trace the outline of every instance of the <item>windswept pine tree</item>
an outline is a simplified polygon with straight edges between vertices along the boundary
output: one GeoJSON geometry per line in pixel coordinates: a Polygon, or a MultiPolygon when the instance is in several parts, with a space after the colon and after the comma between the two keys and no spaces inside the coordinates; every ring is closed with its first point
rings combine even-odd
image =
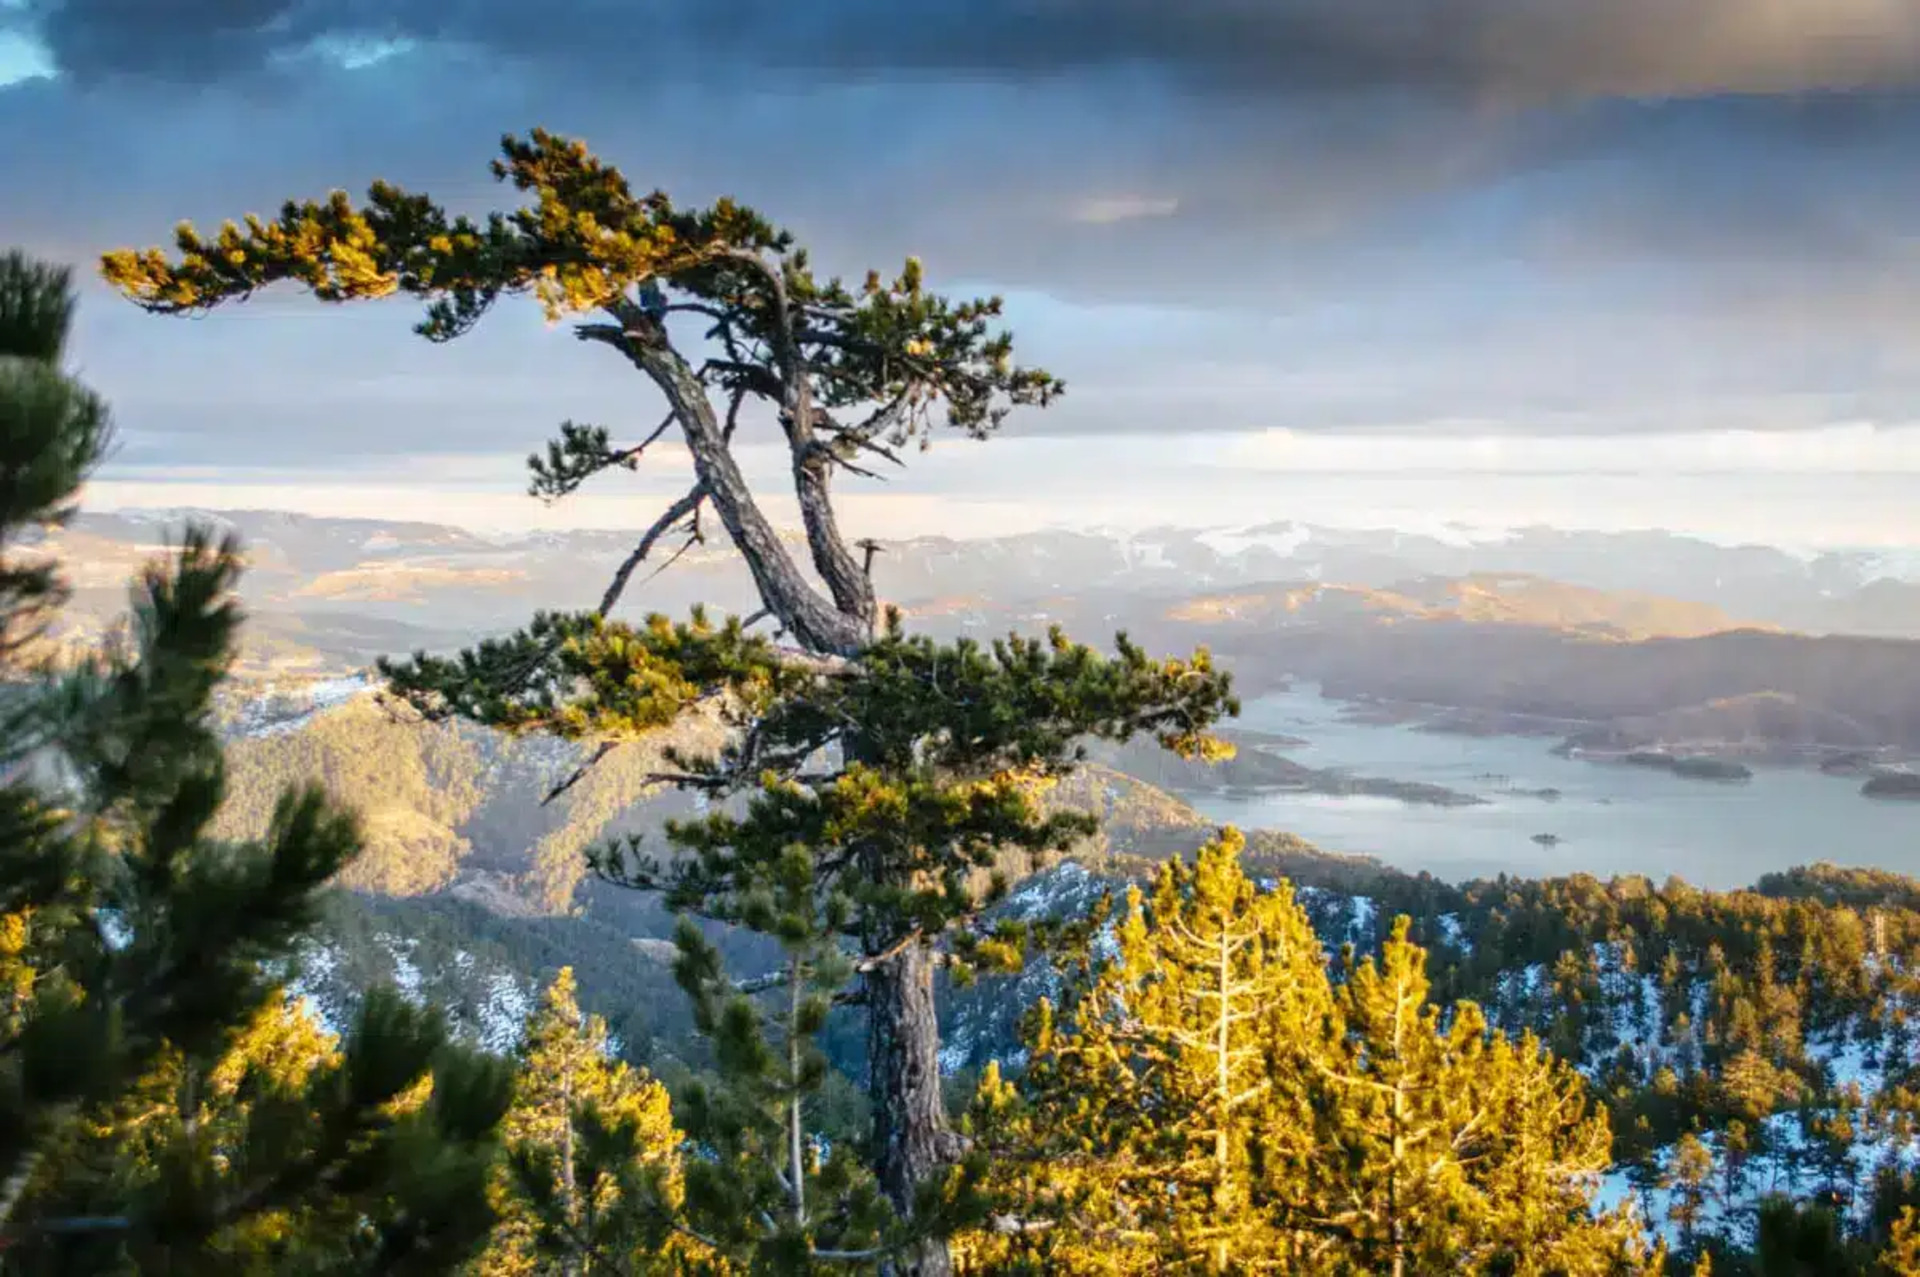
{"type": "Polygon", "coordinates": [[[485,1183],[508,1081],[500,1067],[449,1047],[440,1018],[375,994],[339,1052],[282,1000],[274,977],[316,915],[318,891],[359,849],[355,824],[310,787],[284,795],[262,841],[232,844],[206,835],[225,788],[210,699],[233,659],[240,615],[231,593],[239,569],[235,548],[190,528],[172,559],[150,565],[134,589],[132,622],[120,640],[58,670],[34,661],[26,642],[65,592],[56,562],[29,539],[61,522],[108,441],[105,407],[59,368],[74,305],[68,273],[13,254],[0,259],[0,629],[8,638],[0,753],[9,771],[0,787],[0,1271],[26,1273],[341,1271],[446,1272],[486,1234],[485,1183]]]}
{"type": "Polygon", "coordinates": [[[971,1270],[987,1272],[1573,1273],[1656,1270],[1628,1216],[1593,1214],[1593,1193],[1609,1159],[1605,1115],[1589,1112],[1584,1081],[1532,1041],[1493,1034],[1470,1002],[1443,1011],[1428,1001],[1423,952],[1406,940],[1404,920],[1379,954],[1331,978],[1322,949],[1286,885],[1259,891],[1237,863],[1242,840],[1230,830],[1202,849],[1192,867],[1174,861],[1160,869],[1150,896],[1132,892],[1106,946],[1097,940],[1059,1015],[1043,1004],[1030,1030],[1030,1060],[1017,1080],[989,1074],[974,1112],[975,1127],[994,1151],[995,1218],[963,1246],[971,1270]]]}
{"type": "Polygon", "coordinates": [[[452,215],[430,198],[378,182],[358,207],[343,191],[204,236],[181,226],[174,253],[126,250],[105,257],[104,276],[140,305],[162,314],[195,313],[288,281],[331,303],[407,294],[428,303],[419,332],[438,342],[467,333],[504,294],[533,294],[552,320],[579,316],[573,334],[629,363],[663,398],[667,412],[653,431],[617,445],[609,428],[570,422],[531,464],[533,493],[556,500],[603,472],[629,468],[673,431],[692,457],[694,484],[653,521],[591,611],[537,617],[526,630],[449,659],[423,657],[387,668],[395,686],[428,715],[455,714],[498,727],[597,739],[606,750],[700,706],[722,705],[738,732],[721,758],[687,760],[677,782],[718,795],[750,794],[745,815],[721,814],[677,828],[672,862],[616,848],[598,866],[612,880],[666,892],[676,908],[734,924],[775,930],[797,914],[768,904],[777,881],[800,872],[810,894],[802,926],[837,939],[866,1009],[873,1173],[896,1213],[921,1239],[882,1256],[888,1267],[935,1276],[950,1270],[939,1200],[966,1150],[942,1106],[934,968],[982,955],[973,928],[1003,853],[1040,856],[1065,846],[1086,822],[1042,813],[1031,785],[1078,762],[1082,740],[1151,734],[1176,750],[1204,751],[1210,724],[1236,707],[1209,659],[1157,662],[1124,641],[1107,657],[1063,638],[939,646],[887,626],[868,571],[876,545],[848,542],[832,503],[834,479],[900,461],[899,449],[945,426],[973,439],[989,437],[1015,407],[1047,405],[1063,388],[1045,371],[1015,365],[997,298],[953,302],[928,291],[916,260],[890,280],[873,271],[857,288],[817,276],[791,235],[731,200],[687,211],[659,192],[637,196],[623,175],[576,142],[541,132],[506,139],[494,174],[532,197],[526,206],[479,221],[452,215]],[[612,616],[635,572],[671,534],[698,541],[709,510],[753,574],[767,619],[799,649],[780,649],[739,622],[626,625],[612,616]],[[814,586],[775,531],[733,454],[737,431],[754,429],[754,409],[769,415],[788,452],[814,586]]]}

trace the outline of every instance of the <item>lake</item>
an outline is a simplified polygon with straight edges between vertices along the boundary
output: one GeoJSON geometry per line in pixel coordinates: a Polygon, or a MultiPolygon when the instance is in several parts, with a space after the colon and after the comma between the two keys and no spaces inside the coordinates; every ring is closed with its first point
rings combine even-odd
{"type": "Polygon", "coordinates": [[[1553,738],[1459,736],[1343,720],[1341,704],[1321,698],[1311,686],[1248,701],[1234,726],[1302,737],[1309,745],[1285,752],[1303,765],[1445,786],[1492,800],[1483,806],[1445,808],[1406,804],[1394,799],[1286,793],[1249,798],[1183,795],[1197,810],[1222,823],[1290,831],[1329,851],[1365,853],[1397,866],[1455,881],[1505,872],[1526,876],[1645,874],[1657,882],[1672,874],[1713,889],[1749,885],[1763,873],[1822,860],[1920,875],[1920,804],[1863,798],[1860,777],[1833,777],[1811,770],[1761,768],[1744,784],[1693,781],[1656,769],[1564,759],[1550,754],[1553,738]],[[1562,791],[1557,801],[1500,792],[1504,788],[1562,791]],[[1555,834],[1562,840],[1552,847],[1530,841],[1535,834],[1555,834]]]}

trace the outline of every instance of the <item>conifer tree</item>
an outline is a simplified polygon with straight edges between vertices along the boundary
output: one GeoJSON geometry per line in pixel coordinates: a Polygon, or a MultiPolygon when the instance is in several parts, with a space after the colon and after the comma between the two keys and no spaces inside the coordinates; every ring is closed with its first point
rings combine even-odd
{"type": "Polygon", "coordinates": [[[572,968],[562,968],[544,994],[519,1050],[513,1102],[502,1129],[508,1155],[494,1187],[501,1218],[486,1252],[473,1264],[476,1277],[552,1274],[574,1277],[597,1272],[633,1274],[680,1272],[692,1252],[671,1230],[681,1188],[681,1136],[673,1124],[666,1088],[612,1056],[606,1022],[581,1013],[572,968]]]}
{"type": "Polygon", "coordinates": [[[989,1074],[974,1116],[983,1137],[1011,1154],[993,1174],[1002,1201],[995,1225],[968,1237],[963,1253],[981,1271],[1109,1272],[1166,1271],[1604,1273],[1654,1264],[1626,1215],[1593,1216],[1591,1195],[1608,1160],[1605,1117],[1589,1113],[1580,1077],[1526,1040],[1493,1034],[1471,1002],[1442,1013],[1428,1002],[1423,951],[1408,942],[1403,918],[1377,958],[1353,963],[1336,986],[1305,916],[1286,886],[1260,893],[1238,866],[1239,839],[1230,832],[1201,851],[1193,869],[1171,863],[1159,872],[1150,908],[1135,894],[1115,932],[1112,953],[1096,959],[1059,1026],[1044,1005],[1030,1032],[1031,1063],[1016,1085],[989,1074]]]}
{"type": "Polygon", "coordinates": [[[1871,1265],[1860,1262],[1872,1254],[1861,1255],[1844,1235],[1841,1219],[1834,1212],[1816,1203],[1801,1203],[1780,1195],[1769,1194],[1762,1198],[1758,1206],[1754,1240],[1754,1268],[1761,1277],[1797,1277],[1801,1274],[1832,1274],[1836,1277],[1863,1273],[1871,1265]]]}
{"type": "Polygon", "coordinates": [[[715,947],[685,918],[675,935],[680,953],[675,973],[693,1000],[696,1026],[713,1047],[717,1075],[693,1083],[686,1096],[688,1134],[710,1154],[691,1166],[690,1226],[714,1251],[733,1257],[749,1271],[804,1273],[879,1257],[900,1230],[854,1148],[826,1146],[815,1125],[817,1103],[830,1066],[816,1042],[834,998],[847,986],[847,964],[833,931],[820,924],[813,892],[811,862],[797,850],[789,853],[756,906],[777,912],[754,922],[780,938],[786,959],[764,993],[729,979],[715,947]]]}
{"type": "Polygon", "coordinates": [[[1682,1251],[1692,1252],[1700,1242],[1709,1222],[1709,1210],[1712,1203],[1712,1179],[1714,1167],[1712,1153],[1696,1135],[1687,1131],[1673,1147],[1662,1184],[1671,1196],[1667,1219],[1676,1229],[1682,1251]]]}
{"type": "MultiPolygon", "coordinates": [[[[319,1243],[333,1272],[343,1257],[397,1271],[444,1271],[480,1237],[471,1228],[506,1091],[501,1071],[447,1047],[440,1021],[382,996],[371,997],[337,1065],[309,1070],[314,1045],[297,1026],[277,1018],[274,974],[315,916],[317,891],[359,847],[354,824],[311,789],[285,795],[263,841],[231,845],[206,837],[225,787],[210,701],[236,650],[236,548],[190,528],[170,561],[151,564],[137,584],[126,634],[57,671],[26,646],[65,591],[55,562],[25,540],[61,522],[109,438],[105,407],[59,369],[74,306],[68,273],[12,253],[0,257],[0,631],[8,639],[0,744],[0,1034],[0,1270],[20,1272],[239,1271],[258,1260],[280,1221],[307,1221],[329,1201],[343,1209],[319,1243]]],[[[275,1271],[300,1271],[301,1258],[281,1253],[275,1271]]]]}
{"type": "MultiPolygon", "coordinates": [[[[629,467],[673,427],[691,455],[696,482],[644,532],[592,612],[536,618],[526,630],[448,660],[423,658],[387,668],[398,689],[429,714],[458,714],[494,726],[598,739],[603,749],[668,723],[696,703],[728,703],[741,733],[726,757],[689,766],[678,781],[717,794],[752,794],[746,817],[718,816],[680,829],[681,861],[666,867],[611,853],[599,866],[613,880],[667,892],[676,908],[750,926],[770,877],[797,855],[807,863],[819,914],[846,949],[867,1013],[873,1173],[898,1216],[932,1227],[924,1195],[938,1192],[964,1151],[943,1110],[932,973],[951,954],[963,960],[998,850],[1040,854],[1060,848],[1084,823],[1040,814],[1027,782],[1073,765],[1082,738],[1152,734],[1174,748],[1202,750],[1211,721],[1236,707],[1203,653],[1190,662],[1155,662],[1125,642],[1108,658],[1063,639],[938,646],[884,626],[869,571],[875,545],[856,555],[839,526],[830,486],[839,474],[865,474],[941,424],[985,439],[1016,406],[1045,406],[1063,389],[1049,373],[1013,364],[1011,336],[991,331],[999,299],[953,302],[927,291],[917,260],[889,280],[874,271],[856,288],[818,277],[790,235],[733,201],[685,211],[660,192],[642,196],[581,144],[538,131],[506,140],[494,174],[532,197],[529,206],[477,222],[383,182],[358,207],[342,192],[203,237],[182,225],[176,250],[110,253],[105,277],[151,312],[194,313],[288,280],[333,303],[405,293],[428,302],[420,333],[441,342],[468,332],[503,294],[534,294],[552,320],[581,315],[574,334],[632,364],[666,399],[667,417],[638,442],[616,444],[606,427],[566,422],[545,454],[530,458],[534,495],[557,500],[602,472],[629,467]],[[698,540],[709,508],[748,565],[768,616],[800,651],[781,652],[737,622],[627,625],[611,618],[634,572],[676,528],[698,540]],[[749,403],[770,409],[787,448],[816,588],[802,573],[746,483],[731,448],[749,403]]],[[[888,1263],[934,1277],[950,1268],[945,1246],[931,1239],[888,1263]]]]}
{"type": "Polygon", "coordinates": [[[1445,1011],[1429,1002],[1424,950],[1408,940],[1409,919],[1401,917],[1377,957],[1351,964],[1337,991],[1331,1059],[1315,1062],[1314,1110],[1319,1141],[1342,1174],[1307,1185],[1303,1216],[1334,1227],[1374,1271],[1399,1275],[1457,1266],[1471,1271],[1600,1272],[1626,1263],[1636,1254],[1637,1232],[1624,1213],[1594,1219],[1591,1198],[1611,1160],[1605,1115],[1591,1111],[1584,1080],[1527,1034],[1514,1041],[1490,1029],[1478,1005],[1464,1001],[1445,1011]]]}
{"type": "Polygon", "coordinates": [[[1893,1225],[1888,1243],[1880,1258],[1881,1265],[1887,1274],[1908,1274],[1920,1272],[1920,1211],[1913,1207],[1906,1207],[1893,1225]]]}
{"type": "Polygon", "coordinates": [[[1239,1271],[1284,1249],[1255,1193],[1255,1177],[1296,1174],[1314,1155],[1300,1059],[1290,1064],[1273,1056],[1320,1037],[1331,1008],[1322,947],[1287,886],[1261,893],[1239,868],[1243,838],[1230,829],[1201,849],[1192,865],[1172,860],[1157,874],[1150,899],[1131,887],[1108,954],[1088,957],[1080,968],[1087,984],[1058,1026],[1050,1003],[1041,1004],[1029,1029],[1031,1059],[1018,1096],[990,1069],[976,1116],[1005,1160],[998,1178],[1034,1197],[1052,1217],[1070,1217],[1072,1227],[1034,1231],[1027,1246],[1003,1248],[1103,1270],[1150,1272],[1191,1266],[1197,1258],[1215,1271],[1239,1271]]]}
{"type": "Polygon", "coordinates": [[[484,1240],[492,1217],[486,1209],[486,1181],[494,1160],[504,1073],[492,1060],[449,1048],[444,1020],[382,989],[369,994],[346,1041],[337,1043],[302,1007],[276,995],[217,1059],[197,1059],[171,1047],[134,1086],[83,1112],[48,1158],[52,1170],[28,1205],[53,1226],[8,1251],[0,1272],[331,1274],[368,1271],[427,1274],[452,1272],[484,1240]]]}

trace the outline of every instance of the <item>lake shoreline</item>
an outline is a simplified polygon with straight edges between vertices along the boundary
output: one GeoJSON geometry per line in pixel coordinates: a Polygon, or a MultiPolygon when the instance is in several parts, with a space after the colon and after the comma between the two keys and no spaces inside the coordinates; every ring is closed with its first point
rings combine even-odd
{"type": "Polygon", "coordinates": [[[1181,797],[1211,821],[1290,832],[1328,851],[1371,856],[1397,868],[1454,881],[1470,877],[1645,874],[1657,881],[1674,874],[1704,886],[1740,887],[1760,874],[1820,859],[1920,874],[1920,839],[1914,839],[1916,802],[1861,798],[1861,776],[1755,762],[1747,779],[1716,782],[1680,774],[1668,767],[1569,757],[1550,750],[1553,734],[1500,735],[1420,731],[1415,721],[1377,722],[1308,685],[1247,701],[1241,720],[1251,731],[1296,737],[1309,743],[1293,753],[1293,766],[1325,774],[1394,778],[1371,793],[1322,793],[1261,785],[1180,787],[1181,797]],[[1475,796],[1480,802],[1442,806],[1407,803],[1393,797],[1389,786],[1432,786],[1475,796]]]}
{"type": "Polygon", "coordinates": [[[1725,783],[1749,778],[1753,767],[1812,769],[1831,775],[1855,775],[1867,782],[1861,788],[1862,797],[1911,799],[1910,793],[1869,792],[1877,778],[1912,776],[1917,759],[1894,745],[1863,748],[1857,744],[1711,739],[1685,740],[1639,739],[1623,735],[1607,722],[1372,697],[1359,694],[1328,696],[1302,681],[1290,690],[1315,695],[1340,708],[1342,720],[1367,726],[1398,727],[1421,733],[1479,739],[1559,739],[1550,751],[1559,756],[1599,765],[1659,765],[1704,782],[1725,783]],[[1664,756],[1668,761],[1654,763],[1650,756],[1664,756]]]}

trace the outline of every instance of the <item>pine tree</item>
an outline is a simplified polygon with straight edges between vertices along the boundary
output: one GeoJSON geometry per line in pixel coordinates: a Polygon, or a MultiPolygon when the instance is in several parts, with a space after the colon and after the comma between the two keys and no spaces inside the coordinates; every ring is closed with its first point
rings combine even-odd
{"type": "MultiPolygon", "coordinates": [[[[1046,406],[1063,388],[1049,373],[1013,364],[1011,336],[990,331],[1000,300],[950,301],[928,291],[917,260],[888,281],[875,271],[857,288],[818,278],[790,235],[732,200],[684,211],[659,192],[643,196],[581,144],[541,132],[506,140],[493,172],[533,198],[529,206],[479,222],[450,215],[430,199],[377,182],[359,208],[343,192],[203,237],[183,225],[174,257],[157,250],[108,254],[104,275],[132,299],[155,313],[194,313],[287,280],[335,303],[405,293],[429,303],[420,333],[439,342],[468,332],[502,295],[533,293],[551,319],[590,314],[575,336],[620,355],[664,395],[668,417],[642,442],[616,446],[607,428],[570,422],[531,466],[534,495],[557,500],[606,470],[628,468],[672,426],[690,451],[696,482],[642,536],[591,613],[537,617],[526,630],[444,662],[419,658],[387,671],[419,708],[501,727],[597,738],[604,749],[668,723],[695,704],[730,703],[741,735],[730,757],[687,769],[680,782],[715,794],[752,793],[747,817],[716,816],[678,833],[686,858],[669,873],[612,855],[599,868],[614,880],[667,892],[676,907],[727,922],[746,922],[775,867],[805,856],[820,912],[846,947],[867,1012],[872,1171],[898,1216],[936,1232],[930,1205],[965,1152],[942,1106],[933,970],[966,950],[999,850],[1040,855],[1063,846],[1085,823],[1040,815],[1028,782],[1073,765],[1082,738],[1151,734],[1180,749],[1204,749],[1206,727],[1235,706],[1207,658],[1158,664],[1123,642],[1109,659],[1054,636],[1041,642],[939,646],[886,629],[869,571],[876,545],[856,556],[838,525],[830,485],[946,425],[971,438],[987,438],[1016,406],[1046,406]],[[627,626],[610,619],[637,568],[676,527],[696,541],[709,508],[747,564],[769,616],[801,651],[781,654],[737,623],[627,626]],[[731,448],[747,402],[770,406],[787,447],[811,565],[826,590],[809,584],[747,485],[731,448]],[[683,350],[684,323],[704,329],[705,351],[683,350]]],[[[934,1277],[950,1268],[944,1244],[930,1238],[888,1263],[934,1277]]]]}
{"type": "Polygon", "coordinates": [[[1331,1062],[1316,1062],[1315,1116],[1321,1141],[1345,1169],[1334,1192],[1309,1187],[1308,1214],[1337,1227],[1377,1271],[1399,1274],[1453,1266],[1473,1270],[1541,1273],[1599,1271],[1635,1260],[1638,1237],[1625,1215],[1592,1216],[1592,1195],[1610,1161],[1608,1123],[1592,1110],[1583,1079],[1528,1035],[1515,1040],[1490,1030],[1477,1004],[1461,1002],[1444,1012],[1429,1002],[1424,950],[1408,941],[1408,919],[1401,917],[1377,959],[1354,964],[1337,991],[1335,1048],[1331,1062]]]}
{"type": "Polygon", "coordinates": [[[1863,1266],[1845,1237],[1842,1220],[1832,1211],[1816,1203],[1800,1203],[1778,1195],[1767,1195],[1759,1204],[1755,1229],[1754,1266],[1760,1277],[1799,1277],[1803,1274],[1842,1277],[1863,1272],[1863,1266]]]}
{"type": "Polygon", "coordinates": [[[1667,1220],[1677,1229],[1682,1250],[1691,1253],[1698,1244],[1707,1225],[1712,1196],[1713,1156],[1707,1146],[1689,1131],[1674,1145],[1661,1186],[1671,1194],[1667,1220]]]}
{"type": "Polygon", "coordinates": [[[803,1273],[878,1257],[900,1233],[871,1175],[852,1148],[826,1142],[813,1124],[830,1066],[816,1042],[834,998],[847,985],[847,965],[834,931],[817,916],[811,860],[795,848],[755,907],[772,911],[748,924],[779,937],[787,957],[765,991],[729,979],[717,951],[690,921],[683,919],[676,936],[680,953],[675,973],[693,1000],[696,1026],[713,1046],[717,1072],[687,1089],[687,1133],[710,1154],[690,1167],[689,1225],[715,1251],[732,1257],[747,1271],[803,1273]]]}
{"type": "Polygon", "coordinates": [[[494,1157],[504,1074],[492,1061],[449,1048],[443,1019],[386,991],[373,992],[344,1043],[335,1041],[304,1009],[280,996],[267,1003],[219,1059],[199,1060],[172,1048],[128,1090],[82,1112],[48,1159],[58,1170],[28,1203],[60,1226],[7,1252],[5,1271],[326,1274],[363,1271],[442,1273],[452,1271],[485,1237],[490,1222],[484,1190],[494,1157]]]}
{"type": "MultiPolygon", "coordinates": [[[[192,528],[171,560],[149,566],[134,591],[134,614],[125,636],[57,671],[29,647],[65,586],[47,554],[22,555],[24,540],[61,522],[109,436],[104,406],[58,368],[74,306],[68,273],[12,253],[0,260],[0,632],[7,637],[5,702],[0,727],[0,977],[0,1267],[12,1272],[248,1271],[276,1218],[312,1219],[331,1202],[347,1208],[307,1251],[410,1271],[444,1270],[479,1239],[471,1227],[505,1094],[503,1073],[448,1047],[438,1019],[372,996],[338,1064],[302,1073],[313,1044],[276,1016],[276,970],[314,918],[319,888],[359,849],[355,826],[312,789],[286,794],[261,842],[224,844],[205,835],[225,791],[220,745],[211,725],[212,694],[234,658],[236,549],[192,528]],[[287,1051],[258,1053],[279,1034],[287,1051]]],[[[305,1260],[287,1253],[274,1271],[298,1271],[305,1260]]]]}
{"type": "Polygon", "coordinates": [[[1920,1273],[1920,1211],[1913,1207],[1906,1207],[1894,1223],[1888,1243],[1880,1258],[1881,1267],[1888,1275],[1920,1273]]]}
{"type": "Polygon", "coordinates": [[[984,1082],[977,1120],[1002,1148],[1001,1184],[1015,1189],[1014,1213],[1069,1217],[1072,1226],[1034,1231],[999,1249],[1100,1270],[1151,1272],[1203,1265],[1215,1271],[1241,1271],[1258,1257],[1278,1255],[1282,1243],[1255,1197],[1255,1175],[1291,1174],[1312,1157],[1300,1064],[1275,1059],[1274,1052],[1318,1036],[1331,1007],[1320,944],[1287,887],[1260,893],[1238,866],[1244,840],[1229,829],[1200,850],[1194,863],[1170,862],[1156,876],[1150,901],[1135,887],[1113,932],[1112,951],[1082,968],[1087,985],[1058,1026],[1050,1004],[1042,1004],[1030,1031],[1031,1060],[1017,1101],[993,1069],[984,1082]],[[1045,1129],[1022,1109],[1046,1113],[1045,1129]]]}
{"type": "Polygon", "coordinates": [[[1238,839],[1229,834],[1201,851],[1195,867],[1163,867],[1149,909],[1135,895],[1115,933],[1113,954],[1095,961],[1061,1027],[1044,1006],[1031,1029],[1028,1072],[1013,1086],[990,1073],[974,1116],[986,1138],[1034,1152],[995,1171],[1003,1206],[994,1226],[969,1237],[964,1254],[984,1271],[1113,1272],[1177,1271],[1578,1273],[1628,1271],[1654,1264],[1627,1215],[1593,1216],[1591,1195],[1608,1160],[1605,1118],[1590,1112],[1582,1081],[1533,1042],[1494,1034],[1471,1002],[1442,1013],[1428,1002],[1423,956],[1400,919],[1379,958],[1354,963],[1336,986],[1306,917],[1285,886],[1259,893],[1237,865],[1238,839]]]}
{"type": "Polygon", "coordinates": [[[681,1135],[674,1127],[666,1087],[613,1057],[604,1020],[581,1013],[572,968],[562,968],[544,994],[520,1047],[513,1102],[502,1129],[509,1159],[496,1180],[495,1195],[501,1218],[487,1251],[475,1262],[473,1273],[492,1277],[549,1274],[577,1277],[598,1271],[633,1274],[678,1272],[694,1252],[671,1231],[681,1189],[681,1135]]]}

